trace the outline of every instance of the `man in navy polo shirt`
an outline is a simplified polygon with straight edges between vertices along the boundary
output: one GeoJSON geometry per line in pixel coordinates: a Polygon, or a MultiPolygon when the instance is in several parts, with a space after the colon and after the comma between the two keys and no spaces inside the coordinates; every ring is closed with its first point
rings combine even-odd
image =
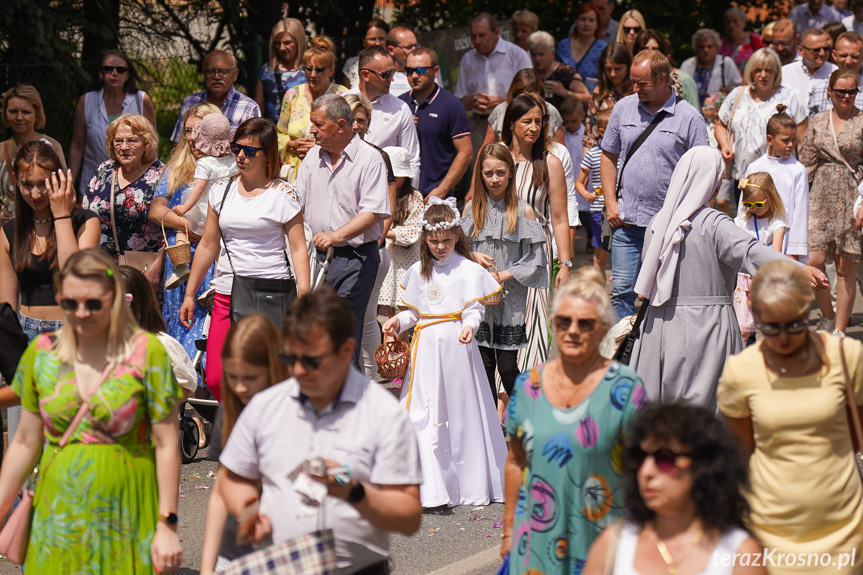
{"type": "Polygon", "coordinates": [[[473,152],[470,136],[470,125],[463,105],[456,97],[436,84],[435,79],[439,70],[437,53],[428,47],[418,47],[408,55],[405,68],[412,91],[401,95],[401,99],[407,103],[414,117],[420,142],[420,182],[413,185],[427,198],[431,196],[446,198],[463,176],[470,164],[473,152]]]}

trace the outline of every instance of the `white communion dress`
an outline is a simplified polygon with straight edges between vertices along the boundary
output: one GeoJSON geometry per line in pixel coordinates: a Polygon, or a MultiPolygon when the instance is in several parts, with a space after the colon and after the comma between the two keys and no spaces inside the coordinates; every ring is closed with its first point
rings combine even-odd
{"type": "Polygon", "coordinates": [[[420,274],[420,261],[410,267],[403,280],[404,293],[402,303],[407,308],[398,315],[402,332],[415,325],[411,351],[411,364],[399,398],[416,430],[422,469],[421,502],[423,507],[482,505],[504,499],[503,475],[507,449],[479,351],[475,339],[466,345],[457,341],[464,327],[471,326],[475,334],[484,313],[483,299],[503,288],[478,264],[454,252],[447,259],[435,261],[430,281],[425,281],[420,274]]]}

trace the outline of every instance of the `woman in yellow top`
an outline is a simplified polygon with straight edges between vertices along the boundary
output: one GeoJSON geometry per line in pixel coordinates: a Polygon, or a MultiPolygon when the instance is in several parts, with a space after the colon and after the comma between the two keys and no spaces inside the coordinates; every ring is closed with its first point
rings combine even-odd
{"type": "Polygon", "coordinates": [[[314,100],[325,94],[333,93],[342,95],[347,92],[347,88],[332,81],[336,65],[335,45],[331,39],[324,35],[311,39],[310,48],[303,53],[303,67],[306,77],[306,82],[288,90],[283,98],[277,124],[279,153],[283,163],[288,166],[289,172],[285,178],[290,184],[294,182],[299,166],[306,154],[315,144],[315,138],[309,134],[311,105],[314,100]]]}
{"type": "Polygon", "coordinates": [[[793,261],[768,262],[754,277],[751,292],[753,312],[764,338],[760,342],[729,358],[718,386],[717,401],[729,429],[735,434],[749,455],[751,529],[767,550],[776,548],[770,566],[771,575],[790,573],[822,573],[844,563],[850,573],[863,573],[863,484],[855,466],[851,427],[848,415],[841,345],[851,378],[857,410],[863,412],[863,366],[860,341],[809,331],[808,318],[813,297],[809,279],[793,261]]]}

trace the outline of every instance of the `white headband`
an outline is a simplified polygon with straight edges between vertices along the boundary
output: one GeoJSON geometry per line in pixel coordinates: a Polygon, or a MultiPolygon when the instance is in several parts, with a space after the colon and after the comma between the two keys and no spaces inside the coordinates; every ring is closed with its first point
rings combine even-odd
{"type": "Polygon", "coordinates": [[[435,196],[428,198],[428,207],[424,210],[427,212],[430,207],[434,205],[445,205],[451,209],[454,217],[453,220],[441,222],[433,225],[428,222],[425,217],[425,212],[422,217],[421,222],[425,230],[434,231],[445,230],[460,226],[462,219],[457,208],[456,198],[450,197],[443,200],[435,196]]]}

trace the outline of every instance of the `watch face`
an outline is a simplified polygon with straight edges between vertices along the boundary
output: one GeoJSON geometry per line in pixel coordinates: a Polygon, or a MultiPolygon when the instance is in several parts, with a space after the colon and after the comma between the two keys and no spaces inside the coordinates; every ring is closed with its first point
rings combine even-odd
{"type": "Polygon", "coordinates": [[[172,525],[176,525],[178,522],[178,516],[174,513],[168,513],[163,516],[167,524],[172,525]]]}

